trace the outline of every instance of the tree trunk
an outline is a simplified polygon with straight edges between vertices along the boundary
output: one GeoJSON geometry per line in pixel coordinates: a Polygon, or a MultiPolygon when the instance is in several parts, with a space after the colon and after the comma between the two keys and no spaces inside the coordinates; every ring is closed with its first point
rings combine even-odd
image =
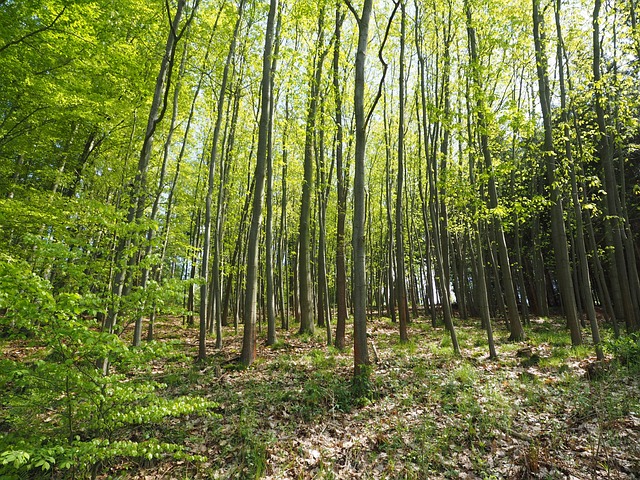
{"type": "Polygon", "coordinates": [[[300,245],[298,262],[299,272],[300,298],[300,310],[301,316],[299,333],[314,333],[314,318],[313,285],[311,271],[311,260],[312,256],[310,246],[312,193],[314,189],[314,163],[313,146],[316,129],[319,93],[323,61],[327,50],[321,51],[324,47],[324,10],[322,10],[318,19],[318,30],[317,47],[314,62],[313,74],[310,84],[310,90],[305,133],[304,162],[304,179],[302,187],[302,195],[300,215],[299,232],[300,245]]]}
{"type": "Polygon", "coordinates": [[[269,116],[271,109],[271,75],[272,47],[274,32],[275,17],[278,6],[278,0],[270,0],[270,4],[265,35],[261,87],[261,104],[255,174],[255,185],[252,206],[246,266],[247,265],[243,318],[244,322],[243,345],[241,355],[241,361],[244,366],[250,366],[256,358],[256,297],[258,289],[258,248],[262,214],[262,205],[267,155],[270,120],[269,116]]]}
{"type": "MultiPolygon", "coordinates": [[[[243,11],[244,0],[240,1],[238,8],[238,15],[223,72],[221,85],[217,103],[216,120],[214,128],[211,153],[209,163],[208,187],[205,204],[204,240],[201,265],[201,276],[203,281],[200,287],[200,325],[198,361],[204,361],[206,357],[206,330],[208,318],[207,298],[209,271],[209,259],[211,243],[212,202],[215,174],[218,161],[218,146],[229,78],[229,71],[234,54],[243,11]]],[[[219,255],[214,255],[215,262],[213,275],[215,279],[212,286],[216,291],[213,296],[213,301],[220,301],[221,293],[219,255]]],[[[219,302],[215,307],[216,341],[217,348],[221,348],[221,306],[219,302]]],[[[223,175],[220,175],[220,182],[223,183],[223,175]]]]}
{"type": "Polygon", "coordinates": [[[336,18],[334,38],[333,67],[333,86],[335,101],[335,111],[336,133],[335,144],[337,191],[337,222],[336,245],[336,291],[337,313],[335,341],[335,346],[340,349],[345,349],[345,326],[348,315],[347,306],[346,272],[345,251],[345,234],[348,170],[343,164],[343,132],[342,89],[340,83],[340,64],[341,30],[345,15],[341,8],[341,1],[337,0],[336,5],[336,18]]]}
{"type": "Polygon", "coordinates": [[[560,189],[557,185],[555,176],[556,164],[556,154],[553,143],[553,131],[551,115],[551,99],[548,82],[547,69],[548,62],[544,50],[544,37],[541,27],[542,18],[539,12],[539,0],[533,0],[533,29],[540,101],[543,119],[544,131],[544,146],[543,153],[546,160],[547,182],[551,189],[551,219],[552,241],[556,265],[556,273],[564,311],[571,333],[572,345],[576,346],[581,344],[582,340],[573,283],[571,273],[570,263],[564,219],[563,201],[560,189]]]}
{"type": "MultiPolygon", "coordinates": [[[[564,72],[564,62],[560,61],[558,67],[562,115],[561,119],[564,126],[564,135],[565,153],[569,170],[571,183],[573,208],[576,224],[576,248],[579,265],[578,269],[581,277],[580,290],[585,310],[591,327],[592,337],[598,360],[604,360],[596,314],[584,236],[583,216],[577,184],[575,166],[570,138],[567,99],[564,72]]],[[[555,0],[555,17],[557,45],[557,59],[564,59],[564,49],[560,18],[561,0],[555,0]]]]}
{"type": "Polygon", "coordinates": [[[406,18],[405,0],[399,0],[401,5],[401,34],[400,39],[399,78],[399,115],[397,157],[397,181],[396,194],[395,217],[396,261],[396,292],[399,314],[400,342],[408,342],[407,326],[409,314],[407,302],[406,283],[406,276],[404,260],[403,217],[404,159],[404,122],[405,84],[404,61],[406,18]]]}
{"type": "MultiPolygon", "coordinates": [[[[269,117],[269,135],[267,159],[266,196],[266,203],[267,211],[265,227],[265,260],[266,294],[267,334],[267,345],[271,346],[276,343],[276,328],[274,282],[273,263],[273,241],[272,237],[273,215],[273,151],[272,147],[273,119],[273,113],[274,105],[271,101],[271,111],[269,117]]],[[[279,47],[279,42],[281,27],[281,10],[279,10],[275,32],[275,43],[274,54],[271,67],[271,86],[272,92],[274,87],[274,75],[276,70],[279,47]]]]}
{"type": "MultiPolygon", "coordinates": [[[[489,176],[489,208],[495,210],[498,205],[498,197],[495,176],[493,170],[491,152],[489,148],[488,123],[484,113],[486,107],[481,92],[482,88],[478,62],[477,45],[475,29],[472,24],[472,13],[469,4],[465,1],[465,6],[467,21],[467,29],[469,40],[469,52],[471,64],[473,82],[478,92],[476,100],[477,106],[477,116],[480,132],[480,148],[484,162],[484,168],[489,176]]],[[[494,213],[492,224],[497,245],[500,271],[507,307],[511,341],[521,341],[524,337],[524,332],[518,311],[508,252],[503,228],[500,219],[494,213]]]]}
{"type": "MultiPolygon", "coordinates": [[[[170,30],[165,46],[165,50],[157,77],[143,142],[138,162],[137,173],[131,188],[130,204],[126,222],[130,224],[140,220],[144,214],[146,199],[147,176],[156,128],[164,116],[166,93],[169,87],[175,57],[176,45],[179,39],[178,30],[184,9],[186,5],[186,0],[179,0],[175,14],[170,23],[170,30]]],[[[122,236],[119,242],[115,255],[116,271],[112,286],[112,294],[115,299],[114,303],[110,306],[105,325],[105,329],[112,334],[116,325],[120,298],[125,292],[125,283],[127,276],[127,268],[132,262],[126,262],[126,250],[130,240],[122,236]]],[[[103,370],[106,375],[108,371],[108,360],[103,361],[103,370]]]]}
{"type": "Polygon", "coordinates": [[[637,327],[637,320],[630,289],[630,278],[628,272],[623,240],[623,228],[621,214],[618,207],[620,204],[619,193],[613,161],[612,141],[607,130],[606,115],[604,104],[602,80],[600,69],[601,48],[600,43],[599,13],[601,5],[601,0],[595,0],[593,14],[593,71],[595,87],[595,99],[594,103],[596,111],[599,137],[598,154],[604,170],[604,186],[607,193],[606,198],[606,215],[605,230],[607,242],[613,249],[608,249],[610,258],[610,267],[612,271],[611,280],[612,291],[614,299],[613,303],[617,317],[623,317],[628,331],[634,331],[637,327]]]}
{"type": "Polygon", "coordinates": [[[353,192],[354,200],[353,232],[352,236],[353,252],[353,283],[354,331],[354,380],[357,387],[363,390],[367,388],[369,372],[368,371],[369,361],[367,341],[366,312],[367,287],[366,276],[365,214],[365,191],[366,123],[364,107],[365,75],[365,69],[369,27],[373,4],[373,0],[364,0],[361,17],[349,4],[357,20],[358,26],[358,43],[355,64],[354,109],[356,123],[355,134],[356,139],[354,188],[353,192]]]}

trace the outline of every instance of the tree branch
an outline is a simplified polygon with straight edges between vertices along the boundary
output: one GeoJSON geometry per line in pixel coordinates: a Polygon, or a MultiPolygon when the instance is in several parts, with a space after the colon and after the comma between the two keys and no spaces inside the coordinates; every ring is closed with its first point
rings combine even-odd
{"type": "Polygon", "coordinates": [[[66,8],[66,4],[51,23],[25,35],[18,39],[10,41],[1,47],[0,48],[0,53],[1,53],[8,48],[14,45],[16,45],[22,42],[28,38],[38,34],[49,29],[53,27],[56,22],[58,21],[65,11],[67,7],[66,8]]]}
{"type": "Polygon", "coordinates": [[[357,23],[360,24],[361,20],[361,19],[357,12],[350,1],[351,0],[344,0],[344,2],[352,13],[356,19],[357,23]]]}
{"type": "Polygon", "coordinates": [[[370,119],[379,100],[382,94],[382,90],[384,83],[388,67],[388,65],[383,56],[383,50],[387,41],[393,19],[402,0],[398,0],[397,2],[394,2],[394,8],[389,18],[383,39],[378,52],[378,57],[383,67],[383,73],[379,85],[378,90],[365,121],[365,128],[368,126],[370,119]]]}

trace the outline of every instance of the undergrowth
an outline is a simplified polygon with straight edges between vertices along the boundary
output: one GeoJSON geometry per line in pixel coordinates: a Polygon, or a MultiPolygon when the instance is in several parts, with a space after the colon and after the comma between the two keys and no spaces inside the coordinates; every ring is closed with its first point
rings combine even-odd
{"type": "Polygon", "coordinates": [[[85,478],[110,475],[125,479],[142,470],[152,476],[166,465],[180,478],[348,478],[360,471],[371,471],[371,478],[456,478],[465,474],[480,478],[528,478],[545,468],[551,479],[573,468],[596,478],[606,471],[630,469],[624,458],[639,458],[632,431],[640,408],[637,377],[640,347],[638,335],[603,342],[609,358],[596,363],[592,346],[573,348],[560,320],[546,319],[531,324],[525,342],[512,343],[496,324],[497,361],[488,360],[486,334],[472,321],[457,323],[462,356],[455,355],[448,333],[442,327],[432,328],[428,319],[416,319],[410,326],[410,342],[399,343],[396,324],[387,319],[371,319],[370,345],[378,351],[376,361],[354,382],[352,351],[326,347],[322,330],[303,336],[281,331],[275,347],[260,346],[259,361],[248,369],[235,368],[239,340],[228,327],[223,350],[211,353],[206,363],[193,364],[195,331],[181,327],[179,319],[168,319],[157,328],[171,328],[170,339],[130,349],[118,336],[101,333],[92,317],[92,299],[73,295],[52,296],[48,284],[22,271],[11,271],[0,299],[0,326],[5,357],[0,366],[0,477],[5,478],[85,478]],[[111,366],[108,376],[99,368],[107,357],[111,366]],[[571,468],[561,458],[573,458],[571,468]]]}
{"type": "Polygon", "coordinates": [[[171,418],[199,415],[214,419],[216,403],[203,397],[188,395],[170,397],[164,395],[167,385],[150,378],[149,361],[161,357],[181,361],[184,357],[175,343],[150,343],[141,348],[131,349],[117,335],[101,332],[90,315],[95,307],[92,299],[70,294],[53,295],[49,284],[42,279],[30,274],[27,265],[13,262],[0,263],[0,312],[0,325],[4,346],[19,345],[22,353],[0,359],[0,477],[8,479],[16,478],[61,477],[80,478],[93,477],[126,459],[134,460],[138,466],[156,462],[168,456],[181,461],[196,462],[203,461],[204,457],[186,451],[182,445],[165,440],[162,435],[139,433],[153,425],[163,425],[171,418]],[[110,365],[106,375],[103,367],[106,362],[110,365]]]}

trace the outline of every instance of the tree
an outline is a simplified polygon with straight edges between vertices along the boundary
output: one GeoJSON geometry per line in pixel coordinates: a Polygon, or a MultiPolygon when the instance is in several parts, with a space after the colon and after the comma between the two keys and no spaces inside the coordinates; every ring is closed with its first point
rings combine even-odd
{"type": "Polygon", "coordinates": [[[543,152],[546,160],[547,182],[551,191],[552,213],[551,224],[553,248],[556,262],[556,268],[562,300],[563,309],[569,325],[573,345],[580,345],[582,341],[573,283],[571,276],[567,237],[565,230],[563,200],[555,176],[557,154],[554,148],[551,114],[551,100],[547,70],[547,60],[543,44],[544,40],[541,25],[542,19],[539,9],[539,0],[533,0],[533,29],[540,101],[544,127],[544,147],[543,152]]]}
{"type": "MultiPolygon", "coordinates": [[[[597,321],[590,274],[584,236],[583,214],[577,185],[575,164],[570,137],[568,108],[564,69],[564,61],[559,61],[558,66],[558,72],[561,106],[561,119],[563,126],[565,153],[571,180],[572,201],[576,226],[576,247],[579,264],[575,266],[579,268],[581,277],[580,292],[592,332],[592,336],[598,360],[604,360],[604,355],[602,349],[599,328],[597,321]]],[[[554,11],[557,37],[556,44],[557,58],[564,59],[564,49],[562,37],[560,17],[561,1],[556,1],[554,11]]],[[[548,94],[548,79],[545,79],[545,94],[548,94]]],[[[538,5],[534,5],[534,15],[539,9],[538,5]]],[[[543,64],[539,70],[544,68],[543,64]]],[[[536,21],[534,17],[534,26],[536,21]]]]}
{"type": "MultiPolygon", "coordinates": [[[[136,176],[131,186],[129,199],[130,203],[126,222],[130,224],[139,223],[145,214],[146,201],[147,177],[156,129],[163,118],[167,107],[167,97],[175,60],[176,46],[179,39],[183,36],[197,9],[198,1],[194,4],[190,15],[183,29],[179,29],[181,19],[187,5],[186,0],[179,0],[175,13],[172,19],[169,4],[166,4],[170,27],[169,35],[166,42],[165,51],[156,80],[153,98],[148,117],[142,146],[139,157],[136,176]]],[[[138,260],[136,256],[130,256],[128,260],[124,252],[131,240],[124,236],[120,239],[115,256],[118,267],[112,286],[112,294],[117,300],[123,295],[127,271],[131,277],[131,269],[138,260]]],[[[117,320],[118,306],[114,304],[110,308],[105,329],[112,334],[117,320]]],[[[142,319],[138,319],[133,343],[139,344],[142,319]]],[[[146,287],[148,273],[142,279],[142,290],[146,287]]],[[[108,365],[106,360],[104,365],[105,373],[108,365]]]]}
{"type": "Polygon", "coordinates": [[[367,123],[365,117],[364,103],[366,55],[368,40],[369,26],[373,5],[373,0],[364,0],[361,15],[359,15],[352,5],[346,0],[349,8],[355,17],[358,25],[358,42],[355,64],[354,111],[356,121],[355,132],[356,141],[354,165],[355,169],[353,191],[354,205],[352,243],[353,253],[353,294],[354,316],[354,379],[359,388],[365,388],[368,381],[368,370],[369,360],[367,342],[366,321],[366,307],[367,293],[366,270],[365,219],[365,180],[366,135],[367,123]]]}
{"type": "Polygon", "coordinates": [[[508,321],[511,334],[510,339],[516,341],[523,340],[524,332],[519,316],[509,257],[503,226],[495,210],[498,206],[498,195],[495,176],[493,169],[492,156],[489,146],[489,135],[490,129],[485,112],[486,108],[482,91],[483,87],[481,78],[477,47],[476,33],[472,18],[472,11],[469,2],[465,0],[465,9],[467,21],[467,29],[469,41],[469,52],[471,73],[476,99],[476,111],[480,141],[480,149],[484,163],[483,167],[488,176],[488,188],[489,192],[488,207],[494,211],[492,224],[499,257],[500,272],[502,279],[502,284],[507,302],[508,321]]]}
{"type": "MultiPolygon", "coordinates": [[[[273,144],[273,120],[274,102],[271,102],[268,149],[267,161],[266,194],[267,213],[265,225],[265,265],[266,287],[266,303],[268,330],[267,335],[267,345],[274,345],[276,341],[275,297],[274,288],[273,259],[273,235],[272,231],[273,225],[273,144]]],[[[280,7],[278,14],[275,35],[275,40],[276,44],[271,67],[271,89],[274,90],[274,77],[280,42],[280,35],[282,20],[282,12],[280,7]]]]}
{"type": "Polygon", "coordinates": [[[611,282],[614,305],[617,317],[624,318],[628,331],[633,331],[638,328],[638,322],[636,316],[639,307],[633,303],[631,287],[637,285],[629,273],[623,238],[625,235],[622,223],[624,217],[619,207],[621,202],[620,193],[613,162],[612,141],[608,130],[605,107],[606,101],[603,94],[603,81],[601,73],[600,11],[602,0],[595,0],[592,19],[593,47],[592,71],[594,82],[594,101],[597,118],[598,134],[598,154],[603,168],[604,184],[607,193],[605,206],[607,215],[605,223],[605,231],[607,244],[611,247],[608,251],[612,274],[610,278],[611,282]]]}
{"type": "Polygon", "coordinates": [[[349,169],[343,165],[343,145],[344,141],[343,126],[342,90],[339,70],[340,64],[341,31],[345,16],[341,6],[342,0],[336,0],[336,15],[334,37],[334,46],[332,68],[332,80],[335,103],[335,118],[336,128],[335,147],[337,190],[337,221],[336,244],[336,291],[337,313],[335,341],[335,346],[342,350],[345,346],[345,328],[347,317],[347,298],[345,252],[345,230],[348,175],[349,169]]]}
{"type": "Polygon", "coordinates": [[[265,38],[262,69],[259,129],[254,178],[254,185],[246,263],[247,267],[244,300],[244,309],[243,316],[244,324],[243,343],[241,355],[241,361],[244,366],[250,366],[256,358],[256,326],[258,279],[258,255],[259,237],[262,215],[262,206],[268,144],[271,104],[271,77],[272,53],[275,19],[278,7],[278,0],[270,0],[265,38]]]}
{"type": "Polygon", "coordinates": [[[404,119],[405,103],[405,66],[404,61],[406,18],[406,5],[404,0],[399,0],[401,12],[401,26],[399,72],[399,123],[398,127],[397,174],[396,203],[395,213],[396,237],[396,297],[398,301],[400,337],[401,342],[408,342],[407,325],[409,315],[405,280],[406,276],[404,263],[405,259],[403,235],[403,222],[404,170],[404,135],[405,123],[404,119]]]}
{"type": "Polygon", "coordinates": [[[328,52],[324,45],[324,9],[322,6],[318,18],[318,29],[316,49],[314,56],[313,74],[310,80],[310,88],[305,132],[304,153],[304,180],[302,186],[302,195],[300,211],[299,236],[299,254],[298,258],[301,320],[299,333],[314,333],[314,318],[313,287],[311,271],[311,251],[310,247],[311,225],[311,197],[314,190],[314,139],[316,131],[317,115],[321,77],[324,58],[328,52]]]}
{"type": "MultiPolygon", "coordinates": [[[[210,250],[211,246],[212,200],[214,188],[215,173],[219,160],[218,152],[222,122],[229,78],[229,72],[235,51],[244,5],[244,0],[239,1],[237,17],[222,76],[222,80],[218,96],[216,114],[208,172],[207,192],[205,200],[204,235],[201,268],[201,276],[203,280],[200,286],[200,318],[199,349],[198,358],[200,362],[206,359],[206,337],[208,310],[207,306],[210,250]]],[[[222,344],[222,334],[221,329],[222,315],[219,253],[217,250],[214,256],[213,288],[214,292],[213,299],[215,303],[216,347],[220,348],[222,344]]],[[[221,200],[219,196],[218,207],[221,208],[221,200]]],[[[221,174],[220,179],[221,186],[224,181],[221,174]]],[[[220,249],[218,243],[216,250],[220,249]]]]}

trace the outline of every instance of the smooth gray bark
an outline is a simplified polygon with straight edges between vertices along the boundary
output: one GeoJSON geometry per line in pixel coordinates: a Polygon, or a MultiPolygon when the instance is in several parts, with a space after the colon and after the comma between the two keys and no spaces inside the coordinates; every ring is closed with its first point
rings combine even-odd
{"type": "Polygon", "coordinates": [[[538,81],[539,96],[543,119],[544,133],[544,143],[543,152],[545,159],[547,179],[547,183],[551,191],[551,234],[555,260],[556,274],[564,311],[571,334],[572,345],[576,346],[582,343],[581,333],[568,249],[568,241],[564,221],[564,211],[562,194],[556,182],[556,152],[554,147],[551,111],[551,99],[547,69],[548,63],[544,49],[544,39],[541,27],[542,18],[539,11],[539,0],[533,0],[533,31],[538,81]]]}
{"type": "Polygon", "coordinates": [[[243,317],[244,322],[243,345],[241,355],[241,361],[244,366],[250,366],[256,358],[256,321],[258,282],[258,254],[259,236],[262,218],[262,207],[265,178],[270,120],[269,116],[271,109],[271,72],[272,50],[276,12],[278,8],[278,0],[270,0],[270,5],[266,28],[261,87],[261,105],[255,173],[254,175],[255,181],[251,213],[251,219],[248,242],[246,266],[247,266],[243,317]]]}

